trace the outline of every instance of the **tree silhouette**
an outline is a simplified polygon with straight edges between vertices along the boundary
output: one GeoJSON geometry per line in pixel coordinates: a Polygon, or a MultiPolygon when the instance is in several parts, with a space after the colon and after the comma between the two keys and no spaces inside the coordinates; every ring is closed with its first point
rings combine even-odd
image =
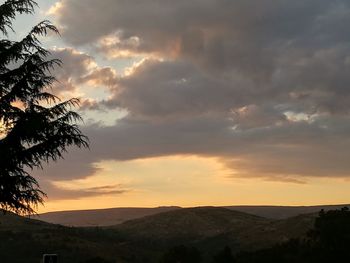
{"type": "Polygon", "coordinates": [[[38,182],[28,173],[35,168],[42,168],[43,163],[62,158],[62,153],[66,152],[69,146],[88,147],[88,139],[81,132],[76,123],[82,118],[71,109],[79,104],[79,100],[74,98],[63,102],[49,91],[56,79],[51,74],[52,69],[62,63],[56,59],[47,59],[51,52],[42,47],[38,37],[47,35],[50,31],[58,33],[57,28],[48,21],[43,21],[35,26],[24,38],[18,41],[10,40],[8,32],[13,30],[12,23],[17,14],[32,14],[37,4],[34,0],[8,0],[0,6],[0,33],[3,37],[0,41],[0,208],[20,214],[33,214],[39,203],[43,203],[44,194],[40,189],[38,182]]]}
{"type": "Polygon", "coordinates": [[[236,257],[236,261],[240,263],[261,263],[270,262],[301,263],[311,263],[315,262],[320,263],[337,262],[349,262],[350,240],[350,212],[349,208],[345,207],[339,210],[320,211],[319,216],[315,218],[314,227],[306,235],[296,239],[292,239],[283,243],[275,245],[271,248],[267,248],[255,251],[246,252],[242,252],[236,257]]]}
{"type": "Polygon", "coordinates": [[[314,246],[319,250],[319,254],[321,254],[324,261],[344,262],[348,262],[348,252],[350,248],[350,211],[348,207],[345,207],[339,210],[321,211],[315,221],[314,228],[313,230],[309,232],[309,236],[312,240],[314,242],[314,246]]]}

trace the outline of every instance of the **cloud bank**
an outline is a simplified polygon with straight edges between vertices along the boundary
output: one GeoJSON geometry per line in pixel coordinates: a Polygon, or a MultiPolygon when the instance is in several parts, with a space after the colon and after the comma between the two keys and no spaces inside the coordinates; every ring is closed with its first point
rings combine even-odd
{"type": "MultiPolygon", "coordinates": [[[[191,1],[137,0],[133,1],[115,0],[98,1],[94,0],[63,0],[50,10],[63,30],[62,36],[67,43],[77,49],[87,47],[113,62],[123,57],[140,57],[144,58],[123,74],[117,74],[112,67],[100,67],[85,54],[77,53],[72,50],[60,50],[56,55],[65,57],[68,76],[62,74],[59,78],[68,79],[77,86],[89,84],[108,90],[108,96],[85,106],[102,110],[123,109],[129,112],[127,116],[108,127],[97,123],[83,128],[92,141],[91,153],[81,155],[75,154],[64,164],[83,168],[71,178],[88,176],[96,172],[93,164],[103,160],[127,160],[157,156],[184,154],[216,157],[232,169],[232,176],[256,177],[274,180],[301,183],[307,177],[350,177],[350,165],[346,158],[350,153],[350,103],[350,27],[350,2],[345,0],[332,1],[324,0],[289,1],[257,0],[253,1],[237,0],[197,0],[191,1]]],[[[68,177],[54,173],[57,180],[68,177]]]]}

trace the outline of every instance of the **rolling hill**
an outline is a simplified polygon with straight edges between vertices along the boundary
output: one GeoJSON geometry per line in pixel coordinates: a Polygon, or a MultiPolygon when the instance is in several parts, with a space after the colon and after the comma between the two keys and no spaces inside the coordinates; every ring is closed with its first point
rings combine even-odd
{"type": "Polygon", "coordinates": [[[60,257],[60,262],[69,263],[77,262],[84,263],[90,258],[97,256],[103,257],[109,262],[157,262],[161,255],[171,247],[181,244],[197,247],[203,254],[204,262],[208,262],[212,255],[228,244],[234,252],[245,250],[253,250],[270,246],[304,234],[312,226],[315,215],[304,215],[282,220],[274,220],[224,208],[216,207],[199,207],[197,208],[176,209],[127,221],[121,224],[105,227],[68,227],[46,223],[36,220],[20,217],[12,214],[0,215],[0,258],[2,262],[21,263],[19,262],[37,263],[43,253],[58,253],[60,257]]]}
{"type": "Polygon", "coordinates": [[[205,238],[218,235],[229,231],[233,229],[237,231],[251,227],[254,225],[264,224],[270,221],[267,219],[253,215],[217,207],[198,207],[196,208],[190,208],[174,210],[137,219],[131,220],[115,226],[114,229],[127,233],[131,236],[136,236],[142,238],[148,238],[152,237],[160,240],[165,239],[175,239],[181,237],[188,239],[197,238],[205,238]]]}
{"type": "Polygon", "coordinates": [[[173,210],[180,209],[180,207],[171,206],[171,207],[143,208],[113,208],[107,209],[87,210],[65,211],[52,212],[40,214],[36,218],[40,220],[55,224],[59,224],[67,226],[77,226],[81,227],[96,226],[109,226],[119,224],[129,220],[142,217],[173,210]]]}
{"type": "Polygon", "coordinates": [[[267,247],[277,243],[285,241],[292,238],[304,235],[312,226],[316,214],[301,215],[282,220],[273,220],[245,213],[224,208],[214,207],[200,207],[196,208],[190,208],[171,211],[125,222],[112,228],[122,235],[127,236],[131,240],[142,243],[145,239],[150,244],[160,246],[171,246],[179,244],[193,245],[204,248],[219,248],[229,244],[235,251],[257,249],[267,247]]]}
{"type": "Polygon", "coordinates": [[[341,204],[339,205],[330,205],[308,206],[230,206],[224,207],[232,210],[239,211],[260,216],[263,217],[273,219],[286,219],[290,217],[294,217],[299,215],[304,214],[318,213],[322,209],[326,211],[331,210],[340,209],[344,207],[350,207],[350,204],[341,204]]]}
{"type": "Polygon", "coordinates": [[[39,263],[42,255],[48,253],[60,254],[60,262],[81,262],[97,256],[105,257],[107,259],[118,259],[119,255],[118,250],[113,248],[113,244],[120,242],[118,238],[108,231],[94,229],[74,228],[51,224],[37,220],[18,216],[10,213],[0,213],[0,262],[9,263],[39,263]]]}
{"type": "MultiPolygon", "coordinates": [[[[115,225],[134,219],[180,209],[180,207],[174,206],[170,206],[168,207],[144,208],[117,208],[103,209],[87,210],[65,211],[60,211],[41,214],[36,218],[40,220],[55,224],[59,224],[67,226],[87,227],[90,226],[110,226],[115,225]]],[[[322,209],[326,210],[339,209],[345,206],[350,207],[350,205],[329,205],[327,206],[231,206],[223,207],[232,210],[237,211],[271,219],[285,219],[303,214],[317,213],[322,209]]]]}

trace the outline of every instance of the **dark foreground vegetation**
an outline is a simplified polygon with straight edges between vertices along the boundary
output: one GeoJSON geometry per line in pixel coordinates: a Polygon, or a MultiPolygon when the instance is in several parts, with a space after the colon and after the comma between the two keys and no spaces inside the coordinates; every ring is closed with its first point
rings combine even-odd
{"type": "MultiPolygon", "coordinates": [[[[322,210],[319,215],[315,220],[314,227],[307,232],[306,236],[292,239],[283,243],[274,245],[273,247],[247,252],[240,252],[233,256],[231,249],[227,246],[212,257],[211,263],[267,263],[276,262],[295,263],[338,262],[349,262],[350,240],[350,212],[348,208],[342,208],[344,209],[325,212],[322,210]]],[[[203,262],[199,250],[192,248],[187,248],[183,246],[179,246],[171,249],[163,255],[162,263],[191,262],[203,262]]]]}
{"type": "Polygon", "coordinates": [[[119,262],[194,263],[198,262],[209,263],[221,263],[290,262],[348,262],[348,251],[350,251],[350,212],[347,208],[325,212],[321,211],[318,215],[303,215],[285,220],[270,220],[247,214],[220,208],[192,208],[162,213],[131,221],[111,227],[76,228],[50,224],[8,213],[0,216],[0,262],[9,263],[38,263],[43,253],[59,253],[59,263],[114,263],[119,262]]]}
{"type": "Polygon", "coordinates": [[[271,248],[252,252],[241,253],[237,255],[236,262],[248,263],[261,262],[294,262],[304,263],[323,262],[349,262],[350,240],[350,212],[348,208],[342,208],[344,209],[329,211],[327,212],[321,211],[315,221],[313,229],[308,232],[306,237],[290,240],[282,244],[275,245],[271,248]]]}

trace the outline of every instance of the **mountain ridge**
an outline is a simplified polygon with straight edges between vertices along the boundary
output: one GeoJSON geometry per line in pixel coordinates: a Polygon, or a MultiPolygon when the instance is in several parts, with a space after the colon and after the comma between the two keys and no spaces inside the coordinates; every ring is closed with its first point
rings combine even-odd
{"type": "MultiPolygon", "coordinates": [[[[46,222],[68,226],[86,227],[91,226],[113,226],[131,220],[151,215],[174,210],[183,209],[187,209],[177,206],[162,206],[153,208],[133,207],[129,207],[97,209],[80,210],[58,211],[40,214],[35,218],[46,222]]],[[[322,209],[326,210],[339,209],[343,207],[350,207],[350,204],[341,204],[339,205],[328,205],[306,206],[247,206],[243,205],[237,206],[216,206],[255,215],[266,218],[273,219],[285,219],[302,214],[317,213],[322,209]]]]}
{"type": "Polygon", "coordinates": [[[9,213],[4,216],[0,215],[0,238],[5,241],[1,243],[0,256],[6,262],[21,263],[25,261],[29,263],[37,262],[42,253],[56,253],[60,255],[63,262],[72,263],[77,259],[86,260],[94,256],[99,256],[107,259],[112,262],[153,262],[169,249],[180,244],[198,248],[203,254],[204,258],[210,259],[215,252],[228,245],[234,253],[241,251],[248,251],[270,247],[290,239],[303,236],[312,227],[316,214],[310,214],[279,220],[273,220],[221,207],[197,207],[177,209],[130,220],[113,226],[95,227],[68,227],[56,225],[18,216],[9,213]],[[10,254],[27,256],[14,259],[10,258],[10,254]]]}
{"type": "Polygon", "coordinates": [[[312,226],[317,214],[309,214],[278,220],[269,219],[221,207],[196,207],[194,208],[187,208],[166,212],[128,221],[118,225],[110,227],[123,235],[127,236],[136,243],[141,242],[143,246],[148,246],[142,242],[146,240],[153,245],[161,246],[165,245],[170,246],[178,244],[193,245],[203,248],[218,248],[228,245],[235,251],[265,248],[277,243],[283,242],[291,238],[303,236],[312,226]]]}

